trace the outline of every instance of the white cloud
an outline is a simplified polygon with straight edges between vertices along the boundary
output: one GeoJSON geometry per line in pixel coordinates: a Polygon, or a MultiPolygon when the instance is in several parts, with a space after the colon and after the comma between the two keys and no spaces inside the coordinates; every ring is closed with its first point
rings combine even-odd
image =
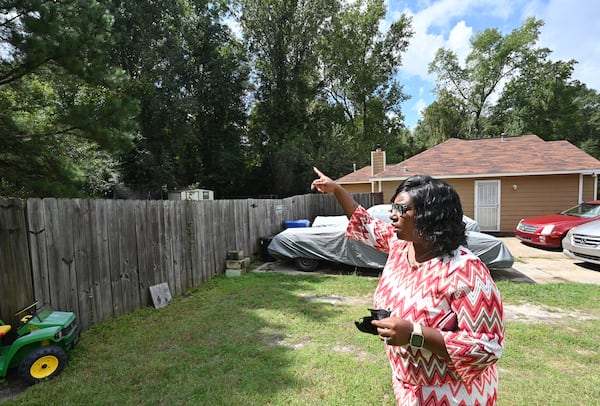
{"type": "Polygon", "coordinates": [[[470,40],[473,35],[473,31],[472,27],[467,26],[464,20],[454,26],[450,33],[446,46],[454,51],[457,55],[460,61],[464,61],[470,51],[470,40]]]}
{"type": "MultiPolygon", "coordinates": [[[[390,15],[396,19],[401,12],[413,17],[414,35],[404,56],[402,70],[406,77],[416,76],[423,80],[432,81],[432,77],[427,74],[428,65],[433,59],[437,50],[442,46],[454,50],[461,59],[465,57],[470,47],[469,40],[474,33],[476,25],[486,28],[498,28],[505,34],[521,26],[524,19],[531,16],[544,20],[545,24],[541,29],[539,44],[552,50],[551,59],[556,60],[567,60],[574,59],[578,61],[573,77],[593,88],[600,89],[600,76],[597,72],[600,66],[600,3],[586,0],[535,0],[531,1],[509,0],[441,0],[437,1],[409,1],[410,5],[402,10],[394,10],[390,15]],[[499,24],[486,24],[485,20],[493,20],[499,24]]],[[[390,0],[390,8],[397,2],[390,0]]]]}
{"type": "Polygon", "coordinates": [[[525,18],[532,16],[544,20],[545,24],[541,29],[539,45],[552,49],[551,60],[577,60],[573,77],[593,89],[600,90],[600,40],[600,2],[588,0],[388,0],[388,20],[397,20],[402,12],[411,17],[414,35],[411,39],[407,50],[403,55],[402,65],[400,70],[401,80],[412,93],[413,98],[406,105],[406,121],[409,126],[416,122],[417,114],[434,100],[430,90],[434,87],[435,77],[428,74],[428,67],[439,48],[444,47],[455,51],[460,60],[464,60],[470,49],[470,38],[476,33],[488,28],[496,28],[505,35],[521,27],[525,18]]]}
{"type": "Polygon", "coordinates": [[[430,103],[424,99],[420,97],[415,103],[412,107],[412,111],[416,113],[416,115],[420,118],[422,118],[422,114],[423,112],[430,103]]]}
{"type": "Polygon", "coordinates": [[[541,29],[540,45],[553,51],[550,57],[553,60],[569,60],[574,59],[579,62],[576,66],[572,77],[584,83],[589,87],[600,91],[600,77],[598,73],[600,66],[600,44],[598,40],[600,36],[600,3],[582,0],[551,0],[547,6],[539,12],[538,17],[544,20],[545,24],[541,29]]]}

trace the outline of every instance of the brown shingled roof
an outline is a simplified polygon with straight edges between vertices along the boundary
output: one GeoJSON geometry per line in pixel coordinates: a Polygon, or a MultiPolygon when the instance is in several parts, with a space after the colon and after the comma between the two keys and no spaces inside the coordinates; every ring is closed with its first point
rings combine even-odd
{"type": "Polygon", "coordinates": [[[336,182],[341,183],[349,184],[350,183],[363,183],[369,180],[372,176],[371,165],[364,167],[350,173],[336,180],[336,182]]]}
{"type": "MultiPolygon", "coordinates": [[[[370,177],[370,171],[360,172],[363,176],[362,181],[377,179],[396,179],[418,174],[428,174],[435,177],[456,177],[518,175],[565,173],[600,172],[600,161],[566,141],[545,141],[534,134],[515,137],[505,137],[470,140],[450,139],[408,159],[395,165],[388,165],[386,170],[370,177]]],[[[337,181],[347,183],[346,178],[351,175],[347,175],[337,181]]],[[[356,175],[353,181],[358,182],[356,175]]]]}

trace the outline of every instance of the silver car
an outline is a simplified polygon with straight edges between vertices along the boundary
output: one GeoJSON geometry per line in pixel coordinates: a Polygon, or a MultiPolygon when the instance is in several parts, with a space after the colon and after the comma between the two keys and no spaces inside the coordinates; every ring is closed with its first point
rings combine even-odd
{"type": "Polygon", "coordinates": [[[596,220],[573,228],[569,231],[562,241],[563,253],[574,259],[600,265],[600,220],[596,220]]]}

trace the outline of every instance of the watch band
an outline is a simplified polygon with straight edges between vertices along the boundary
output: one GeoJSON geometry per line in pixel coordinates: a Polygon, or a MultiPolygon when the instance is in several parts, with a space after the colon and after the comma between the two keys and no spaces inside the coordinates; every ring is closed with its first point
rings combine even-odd
{"type": "Polygon", "coordinates": [[[422,348],[424,344],[424,337],[422,332],[422,328],[420,324],[413,322],[413,330],[410,336],[409,342],[409,346],[417,348],[422,348]]]}

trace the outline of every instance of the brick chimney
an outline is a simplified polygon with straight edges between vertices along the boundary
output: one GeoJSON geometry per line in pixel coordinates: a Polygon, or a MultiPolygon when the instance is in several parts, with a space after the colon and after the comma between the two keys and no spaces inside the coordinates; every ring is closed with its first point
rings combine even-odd
{"type": "Polygon", "coordinates": [[[378,173],[383,171],[386,167],[386,156],[385,151],[382,150],[380,145],[378,144],[375,150],[371,152],[371,177],[378,173]]]}

